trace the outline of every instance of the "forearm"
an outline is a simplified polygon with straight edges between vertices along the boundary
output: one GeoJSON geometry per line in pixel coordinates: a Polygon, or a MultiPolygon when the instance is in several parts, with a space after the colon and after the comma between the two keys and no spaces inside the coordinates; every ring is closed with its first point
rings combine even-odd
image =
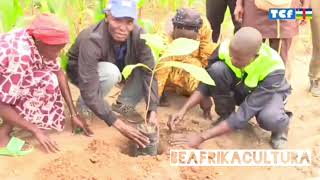
{"type": "Polygon", "coordinates": [[[219,136],[232,131],[233,129],[231,128],[226,120],[223,121],[216,126],[201,133],[201,138],[202,136],[203,141],[205,141],[212,138],[219,136]]]}
{"type": "Polygon", "coordinates": [[[0,117],[9,124],[14,125],[12,126],[17,126],[21,128],[29,131],[33,133],[34,134],[39,130],[36,125],[33,124],[23,119],[16,111],[12,106],[4,103],[0,102],[0,117]]]}
{"type": "Polygon", "coordinates": [[[70,94],[70,89],[68,84],[68,80],[65,74],[61,69],[60,71],[56,72],[57,78],[58,76],[59,86],[61,91],[64,99],[65,100],[71,115],[75,115],[77,113],[74,106],[72,99],[71,92],[70,94]]]}
{"type": "Polygon", "coordinates": [[[200,103],[200,102],[204,97],[204,95],[199,91],[195,91],[190,97],[181,109],[182,112],[184,112],[184,114],[189,110],[193,108],[195,106],[200,103]]]}
{"type": "Polygon", "coordinates": [[[236,6],[243,6],[243,0],[236,0],[236,6]]]}

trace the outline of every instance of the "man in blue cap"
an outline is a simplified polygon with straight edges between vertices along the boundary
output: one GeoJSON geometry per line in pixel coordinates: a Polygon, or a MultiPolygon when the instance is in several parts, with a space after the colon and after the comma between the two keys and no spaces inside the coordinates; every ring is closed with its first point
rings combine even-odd
{"type": "MultiPolygon", "coordinates": [[[[124,135],[138,144],[143,147],[148,143],[148,139],[137,130],[126,124],[112,112],[112,110],[118,112],[130,122],[140,122],[144,119],[134,108],[143,96],[147,99],[149,92],[148,86],[151,79],[151,74],[139,68],[135,69],[125,84],[116,102],[110,107],[108,103],[104,101],[104,98],[116,84],[122,82],[122,77],[121,72],[126,65],[131,64],[143,63],[152,68],[155,64],[152,52],[143,39],[140,39],[140,34],[143,33],[143,29],[134,23],[137,18],[137,3],[133,0],[111,0],[107,9],[104,10],[106,18],[98,23],[82,31],[77,38],[68,53],[69,62],[67,72],[72,83],[79,87],[81,94],[78,103],[79,113],[92,115],[92,112],[101,119],[105,121],[108,125],[116,128],[124,135]]],[[[149,122],[158,124],[156,114],[158,99],[157,81],[154,79],[151,90],[151,100],[148,115],[149,122]]]]}

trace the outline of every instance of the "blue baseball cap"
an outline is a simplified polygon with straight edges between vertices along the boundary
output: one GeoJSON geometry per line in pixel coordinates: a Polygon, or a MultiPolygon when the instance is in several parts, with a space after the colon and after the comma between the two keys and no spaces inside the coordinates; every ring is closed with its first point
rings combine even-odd
{"type": "Polygon", "coordinates": [[[136,0],[110,0],[110,1],[107,8],[105,9],[104,10],[105,14],[107,12],[111,12],[111,15],[117,18],[126,17],[133,18],[135,21],[137,18],[137,12],[138,12],[137,8],[137,4],[136,0]]]}

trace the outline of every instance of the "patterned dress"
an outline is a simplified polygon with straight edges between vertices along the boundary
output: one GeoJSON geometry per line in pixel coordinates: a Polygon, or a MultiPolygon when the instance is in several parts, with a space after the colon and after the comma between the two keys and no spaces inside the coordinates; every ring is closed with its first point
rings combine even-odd
{"type": "MultiPolygon", "coordinates": [[[[177,68],[173,68],[169,67],[170,68],[162,68],[156,72],[156,77],[158,81],[158,93],[161,97],[166,86],[173,86],[177,93],[187,95],[191,95],[195,90],[198,87],[199,81],[192,76],[187,72],[181,69],[177,68]]],[[[208,64],[208,59],[216,47],[217,45],[212,42],[212,31],[209,23],[206,17],[202,17],[204,23],[202,27],[199,31],[199,38],[200,44],[199,49],[192,53],[191,55],[170,57],[162,61],[177,61],[205,68],[208,64]]],[[[169,36],[169,41],[172,41],[172,36],[169,36]]],[[[172,32],[168,32],[168,34],[172,34],[172,32]]],[[[173,30],[173,27],[169,28],[173,30]]],[[[158,66],[161,67],[161,65],[158,66]]]]}
{"type": "Polygon", "coordinates": [[[13,106],[20,115],[26,120],[36,125],[42,129],[55,129],[59,131],[63,130],[65,117],[63,110],[63,101],[57,77],[54,72],[61,70],[57,60],[47,61],[43,61],[35,45],[32,37],[28,34],[26,30],[18,30],[10,33],[0,35],[0,101],[13,106]]]}

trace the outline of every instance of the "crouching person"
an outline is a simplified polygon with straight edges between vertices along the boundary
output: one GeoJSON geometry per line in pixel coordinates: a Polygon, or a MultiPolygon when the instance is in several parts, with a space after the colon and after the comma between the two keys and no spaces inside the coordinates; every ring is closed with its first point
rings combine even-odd
{"type": "MultiPolygon", "coordinates": [[[[110,0],[110,8],[105,10],[106,18],[102,20],[97,24],[83,30],[79,35],[68,53],[69,61],[67,72],[72,83],[79,87],[81,95],[78,101],[78,107],[80,114],[91,117],[94,114],[104,121],[110,126],[114,127],[127,137],[134,141],[141,146],[148,145],[148,138],[136,129],[123,122],[113,111],[120,113],[124,119],[130,122],[137,123],[144,121],[144,119],[134,108],[144,96],[147,102],[149,91],[149,83],[151,80],[151,74],[140,68],[134,70],[125,84],[116,102],[111,107],[108,103],[104,101],[104,97],[109,93],[114,86],[122,81],[122,77],[121,73],[126,65],[133,64],[142,63],[152,68],[155,63],[151,50],[140,36],[143,32],[142,28],[138,26],[134,23],[137,17],[137,6],[135,0],[110,0]]],[[[156,112],[158,102],[157,81],[154,79],[151,90],[150,110],[148,113],[148,119],[150,123],[158,124],[156,112]]]]}
{"type": "Polygon", "coordinates": [[[10,156],[25,155],[29,154],[34,149],[31,145],[22,140],[15,137],[10,137],[13,127],[16,126],[31,132],[45,149],[52,152],[59,151],[56,142],[48,137],[43,130],[47,130],[54,129],[58,131],[62,131],[65,125],[64,105],[63,98],[68,106],[71,116],[71,121],[74,128],[82,128],[87,135],[92,135],[91,131],[85,123],[78,116],[72,101],[67,79],[64,73],[60,67],[57,58],[60,52],[69,41],[68,29],[56,16],[49,14],[38,15],[28,28],[7,33],[0,35],[0,116],[3,120],[3,124],[0,128],[0,155],[10,156]]]}
{"type": "Polygon", "coordinates": [[[175,140],[177,143],[182,142],[187,144],[191,147],[197,147],[203,142],[209,139],[237,129],[241,129],[245,127],[250,119],[255,116],[261,128],[271,132],[271,143],[273,148],[278,149],[284,148],[287,142],[288,124],[293,113],[285,111],[285,102],[291,91],[291,87],[285,78],[285,66],[280,56],[271,48],[262,42],[262,37],[259,31],[253,28],[248,27],[244,27],[237,32],[230,42],[223,42],[214,53],[211,59],[213,63],[207,70],[211,77],[215,80],[216,86],[212,86],[200,84],[197,90],[188,100],[178,113],[174,114],[168,122],[169,129],[174,129],[176,124],[182,120],[188,110],[196,105],[202,99],[208,96],[212,96],[214,100],[216,113],[220,116],[219,121],[216,126],[197,135],[175,140]],[[238,111],[235,111],[235,105],[239,105],[238,111]]]}

